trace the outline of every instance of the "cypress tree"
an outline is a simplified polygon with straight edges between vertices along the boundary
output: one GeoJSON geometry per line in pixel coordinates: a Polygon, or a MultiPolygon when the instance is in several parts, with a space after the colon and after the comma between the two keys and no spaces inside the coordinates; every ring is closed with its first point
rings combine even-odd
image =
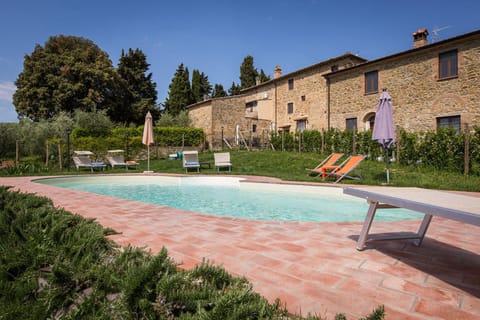
{"type": "Polygon", "coordinates": [[[230,96],[232,96],[240,94],[241,86],[237,84],[234,82],[232,82],[232,84],[229,90],[228,91],[230,96]]]}
{"type": "Polygon", "coordinates": [[[227,92],[226,92],[221,84],[215,84],[212,94],[212,97],[215,98],[223,97],[227,96],[227,92]]]}
{"type": "Polygon", "coordinates": [[[208,80],[208,76],[196,69],[194,69],[192,73],[192,91],[194,98],[196,102],[203,101],[205,97],[208,97],[212,91],[212,87],[208,80]]]}
{"type": "Polygon", "coordinates": [[[125,104],[122,112],[118,112],[111,115],[116,121],[126,123],[132,123],[139,125],[143,123],[146,114],[149,110],[156,119],[159,114],[156,104],[157,96],[156,83],[152,81],[152,73],[146,74],[150,66],[147,62],[146,55],[140,49],[132,50],[131,47],[126,55],[123,50],[119,61],[118,72],[124,81],[127,89],[127,93],[124,100],[125,104]]]}
{"type": "Polygon", "coordinates": [[[184,67],[182,62],[178,67],[172,80],[169,86],[169,90],[168,95],[164,104],[165,108],[165,111],[174,116],[178,115],[181,111],[185,110],[186,106],[195,103],[189,80],[189,73],[188,68],[184,67]]]}
{"type": "Polygon", "coordinates": [[[256,79],[258,75],[258,71],[254,68],[254,60],[252,56],[248,55],[244,59],[240,67],[240,85],[241,89],[243,89],[251,87],[256,85],[256,79]]]}
{"type": "Polygon", "coordinates": [[[261,83],[271,80],[271,78],[268,74],[267,76],[262,68],[259,75],[260,84],[261,83]]]}

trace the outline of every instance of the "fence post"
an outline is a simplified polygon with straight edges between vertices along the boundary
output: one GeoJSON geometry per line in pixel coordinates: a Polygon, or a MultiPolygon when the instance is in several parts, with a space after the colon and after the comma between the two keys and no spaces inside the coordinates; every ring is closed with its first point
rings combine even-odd
{"type": "Polygon", "coordinates": [[[49,161],[49,146],[47,141],[46,143],[46,156],[45,161],[45,165],[48,169],[49,161]]]}
{"type": "MultiPolygon", "coordinates": [[[[59,140],[58,145],[59,165],[59,169],[61,170],[63,169],[62,158],[61,144],[59,140]]],[[[67,157],[68,159],[68,154],[67,157]]]]}
{"type": "Polygon", "coordinates": [[[298,137],[298,147],[299,149],[298,148],[299,153],[301,153],[302,137],[302,133],[300,130],[298,137]]]}
{"type": "Polygon", "coordinates": [[[322,127],[321,140],[321,153],[323,154],[325,150],[325,131],[322,127]]]}
{"type": "Polygon", "coordinates": [[[353,128],[352,135],[352,154],[355,155],[357,154],[356,149],[356,128],[353,128]]]}
{"type": "Polygon", "coordinates": [[[16,164],[18,167],[19,161],[19,140],[16,140],[16,164]]]}
{"type": "Polygon", "coordinates": [[[470,161],[469,154],[470,141],[469,134],[469,127],[468,123],[465,123],[465,127],[464,128],[465,132],[464,136],[465,138],[465,142],[464,161],[464,175],[467,176],[469,175],[469,165],[470,161]]]}

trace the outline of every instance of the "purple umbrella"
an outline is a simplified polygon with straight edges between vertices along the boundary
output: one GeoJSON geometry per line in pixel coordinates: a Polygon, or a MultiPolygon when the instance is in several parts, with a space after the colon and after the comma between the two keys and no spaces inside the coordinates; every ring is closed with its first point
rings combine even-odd
{"type": "Polygon", "coordinates": [[[375,122],[372,137],[372,139],[377,141],[386,151],[386,164],[387,182],[388,184],[390,179],[389,174],[389,149],[395,141],[394,129],[393,120],[393,113],[392,108],[391,97],[388,93],[386,89],[383,89],[379,101],[375,118],[375,122]]]}

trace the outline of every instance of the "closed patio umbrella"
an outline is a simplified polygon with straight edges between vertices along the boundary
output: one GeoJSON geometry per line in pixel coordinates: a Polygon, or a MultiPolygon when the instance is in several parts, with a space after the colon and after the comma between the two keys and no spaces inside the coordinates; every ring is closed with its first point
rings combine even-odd
{"type": "Polygon", "coordinates": [[[386,164],[387,184],[390,180],[389,171],[389,149],[395,141],[394,129],[393,120],[393,114],[391,97],[385,88],[380,96],[375,117],[375,122],[372,137],[373,140],[375,140],[383,147],[386,152],[386,164]]]}
{"type": "Polygon", "coordinates": [[[154,143],[153,134],[153,130],[152,117],[150,112],[148,112],[145,118],[144,130],[143,132],[142,143],[147,146],[147,153],[148,157],[147,164],[147,169],[146,173],[151,173],[150,168],[150,155],[149,146],[154,143]]]}

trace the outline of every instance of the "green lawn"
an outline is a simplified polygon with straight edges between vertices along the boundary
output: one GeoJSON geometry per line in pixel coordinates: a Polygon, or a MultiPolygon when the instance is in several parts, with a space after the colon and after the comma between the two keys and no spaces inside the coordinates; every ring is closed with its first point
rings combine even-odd
{"type": "MultiPolygon", "coordinates": [[[[313,168],[327,156],[316,153],[283,152],[277,151],[239,151],[229,150],[233,167],[232,173],[222,170],[221,174],[244,175],[253,175],[279,178],[283,180],[294,181],[320,182],[322,178],[308,175],[307,168],[313,168]]],[[[480,177],[477,173],[467,176],[460,173],[436,170],[424,165],[420,166],[414,165],[406,166],[392,163],[390,167],[390,186],[413,187],[436,189],[468,191],[480,192],[480,177]]],[[[384,185],[386,181],[385,163],[365,159],[352,174],[362,177],[358,180],[343,179],[342,183],[349,184],[384,185]]],[[[0,169],[0,176],[17,175],[46,175],[69,174],[90,174],[89,170],[76,171],[72,163],[68,172],[65,168],[61,171],[53,168],[47,170],[38,165],[21,165],[17,168],[0,169]]],[[[150,163],[150,169],[158,173],[185,173],[180,160],[156,159],[156,155],[152,155],[150,163]]],[[[213,166],[213,152],[204,152],[199,154],[200,162],[211,162],[211,168],[202,167],[200,174],[219,174],[213,166]]],[[[128,170],[128,172],[142,172],[147,169],[147,161],[141,161],[138,170],[128,170]]],[[[96,171],[96,173],[126,173],[125,169],[108,170],[104,171],[96,171]]],[[[192,172],[188,174],[198,174],[192,172]]]]}
{"type": "MultiPolygon", "coordinates": [[[[322,178],[309,175],[306,169],[315,167],[319,163],[327,156],[316,153],[283,152],[275,151],[229,151],[231,155],[231,161],[233,165],[232,173],[222,170],[222,174],[243,175],[252,175],[274,177],[284,180],[297,181],[320,182],[322,178]]],[[[466,176],[460,173],[455,173],[432,169],[426,166],[406,166],[393,163],[390,167],[390,186],[415,187],[450,190],[475,191],[480,193],[480,176],[466,176]]],[[[354,170],[353,174],[362,177],[358,180],[343,179],[342,183],[351,184],[382,185],[386,183],[386,169],[385,162],[365,160],[354,170]]],[[[156,172],[175,173],[184,173],[181,160],[156,160],[152,159],[150,163],[150,169],[156,172]]],[[[200,174],[218,174],[217,170],[213,167],[213,152],[206,152],[199,155],[200,161],[210,161],[212,165],[210,169],[202,167],[200,174]]],[[[146,161],[141,163],[139,171],[146,170],[146,161]]],[[[195,171],[188,174],[196,174],[195,171]]]]}

